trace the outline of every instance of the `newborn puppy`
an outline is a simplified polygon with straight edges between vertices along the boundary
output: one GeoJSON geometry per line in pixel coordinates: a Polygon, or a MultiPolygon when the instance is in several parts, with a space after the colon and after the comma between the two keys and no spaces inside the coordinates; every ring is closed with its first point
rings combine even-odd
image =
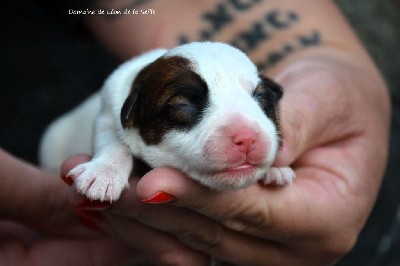
{"type": "Polygon", "coordinates": [[[153,167],[168,166],[179,169],[205,186],[218,190],[227,190],[243,188],[261,180],[266,184],[272,183],[284,185],[292,181],[294,173],[290,167],[277,168],[271,167],[275,159],[280,145],[280,139],[278,102],[282,95],[282,88],[272,81],[259,75],[255,66],[244,53],[226,44],[209,42],[184,44],[170,50],[160,49],[146,53],[123,64],[107,79],[101,91],[101,99],[96,95],[85,102],[75,110],[55,122],[45,134],[41,149],[41,157],[43,165],[48,168],[56,168],[69,154],[90,152],[87,143],[93,142],[93,157],[91,161],[77,166],[67,174],[74,179],[74,183],[78,191],[93,200],[114,201],[118,199],[123,189],[128,186],[128,180],[131,173],[142,174],[153,167]],[[92,133],[91,126],[92,120],[95,120],[92,133]]]}

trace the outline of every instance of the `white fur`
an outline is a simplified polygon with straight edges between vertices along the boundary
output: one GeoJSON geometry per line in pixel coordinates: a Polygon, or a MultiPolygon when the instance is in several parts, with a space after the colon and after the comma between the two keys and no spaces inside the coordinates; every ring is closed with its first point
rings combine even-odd
{"type": "MultiPolygon", "coordinates": [[[[78,136],[83,136],[82,141],[88,144],[94,134],[94,157],[90,162],[75,167],[68,175],[74,178],[77,190],[92,199],[112,201],[118,199],[123,188],[128,185],[128,179],[132,169],[132,154],[143,159],[153,167],[168,166],[178,168],[205,185],[218,190],[235,189],[247,186],[261,179],[266,183],[274,183],[284,185],[292,181],[295,173],[289,168],[270,168],[277,154],[278,148],[277,129],[250,95],[260,80],[255,66],[242,52],[226,44],[205,42],[183,45],[168,51],[161,49],[146,53],[123,64],[106,80],[101,92],[102,96],[101,111],[98,96],[94,96],[81,106],[54,123],[44,137],[41,149],[41,159],[44,166],[51,169],[58,167],[67,156],[73,154],[73,147],[78,136]],[[207,84],[209,91],[209,100],[210,104],[204,112],[202,119],[189,131],[170,130],[158,145],[147,145],[140,136],[136,128],[124,130],[120,122],[121,108],[130,91],[133,80],[141,69],[161,56],[166,57],[177,55],[188,58],[194,67],[194,71],[198,73],[207,84]],[[256,169],[249,174],[238,172],[230,175],[227,170],[240,166],[242,162],[235,159],[237,154],[226,139],[226,132],[236,132],[241,130],[235,127],[249,128],[257,137],[260,149],[266,149],[262,156],[255,151],[256,169]],[[86,115],[92,111],[97,114],[93,135],[89,126],[96,117],[86,115]],[[64,143],[53,150],[55,143],[64,143]],[[224,151],[232,154],[225,157],[224,151]]],[[[89,152],[87,145],[82,145],[78,153],[89,152]]]]}

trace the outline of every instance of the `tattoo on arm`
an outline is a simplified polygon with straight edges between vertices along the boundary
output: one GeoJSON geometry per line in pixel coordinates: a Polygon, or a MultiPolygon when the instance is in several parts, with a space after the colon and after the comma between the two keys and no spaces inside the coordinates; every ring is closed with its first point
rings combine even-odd
{"type": "MultiPolygon", "coordinates": [[[[247,10],[257,5],[262,0],[227,0],[216,5],[215,9],[207,12],[202,15],[201,19],[209,24],[207,28],[200,31],[199,36],[199,40],[209,40],[213,38],[215,34],[223,30],[227,26],[234,22],[234,12],[242,12],[247,10]]],[[[181,44],[190,42],[189,38],[182,34],[179,38],[179,43],[181,44]]]]}
{"type": "Polygon", "coordinates": [[[271,68],[286,57],[291,54],[302,49],[313,46],[319,46],[322,42],[322,38],[320,32],[315,30],[308,35],[301,35],[297,37],[291,42],[285,43],[281,49],[276,51],[270,52],[266,55],[264,62],[257,63],[258,68],[261,72],[271,68]]]}
{"type": "MultiPolygon", "coordinates": [[[[279,32],[287,30],[300,21],[299,15],[292,11],[275,9],[267,11],[263,17],[256,21],[246,30],[238,33],[229,43],[247,53],[254,51],[259,45],[273,39],[272,38],[279,32]]],[[[207,25],[198,32],[196,37],[192,40],[189,36],[182,34],[178,37],[178,43],[181,44],[199,40],[213,40],[216,34],[220,33],[227,27],[235,23],[236,16],[241,13],[257,7],[263,0],[221,0],[221,2],[217,3],[213,10],[209,10],[203,13],[200,18],[207,25]]],[[[322,37],[320,31],[315,30],[295,37],[292,40],[285,43],[279,48],[273,51],[269,51],[261,62],[255,62],[260,71],[267,70],[271,68],[290,54],[302,49],[313,46],[319,46],[322,42],[322,37]]],[[[135,9],[154,0],[129,0],[126,4],[111,10],[115,12],[108,12],[103,16],[107,21],[111,22],[118,18],[122,14],[122,10],[135,9]]],[[[107,1],[95,2],[93,7],[104,10],[109,10],[101,4],[109,3],[107,1]]]]}
{"type": "Polygon", "coordinates": [[[278,10],[274,10],[269,12],[265,15],[265,19],[260,21],[253,24],[250,29],[244,32],[240,33],[234,40],[229,43],[237,47],[245,52],[248,52],[256,48],[261,43],[271,38],[275,31],[281,31],[286,29],[298,21],[298,16],[291,12],[284,13],[278,10]]]}
{"type": "MultiPolygon", "coordinates": [[[[299,22],[300,18],[294,11],[284,11],[276,9],[267,12],[260,20],[254,23],[245,31],[238,33],[229,43],[247,53],[256,49],[258,45],[271,39],[277,32],[286,30],[295,24],[299,22]]],[[[215,6],[214,10],[205,12],[200,19],[207,23],[207,27],[199,31],[197,40],[212,40],[214,36],[235,21],[235,12],[243,12],[256,6],[262,1],[260,0],[228,0],[219,3],[215,6]]],[[[266,70],[272,67],[287,56],[297,51],[308,47],[320,45],[322,41],[321,33],[315,30],[313,31],[296,37],[291,41],[286,43],[278,50],[269,52],[265,57],[264,61],[256,63],[260,70],[266,70]]],[[[181,34],[178,38],[178,43],[183,44],[193,41],[186,35],[181,34]]]]}

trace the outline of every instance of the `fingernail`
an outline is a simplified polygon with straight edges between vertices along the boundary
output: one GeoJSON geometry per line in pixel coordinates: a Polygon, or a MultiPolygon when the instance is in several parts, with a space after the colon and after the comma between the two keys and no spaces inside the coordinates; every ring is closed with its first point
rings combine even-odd
{"type": "Polygon", "coordinates": [[[80,223],[84,226],[91,229],[102,232],[102,231],[98,224],[100,222],[103,220],[103,217],[99,212],[95,211],[86,211],[76,210],[76,213],[79,218],[80,223]]]}
{"type": "Polygon", "coordinates": [[[96,200],[93,200],[93,201],[87,198],[85,198],[82,202],[77,205],[76,206],[76,210],[80,211],[83,210],[89,210],[96,211],[108,209],[111,205],[109,202],[104,202],[96,200]]]}
{"type": "Polygon", "coordinates": [[[147,199],[142,199],[141,201],[144,203],[161,204],[165,203],[169,203],[173,201],[175,201],[175,197],[165,192],[158,192],[158,193],[151,197],[147,199]]]}
{"type": "Polygon", "coordinates": [[[72,186],[74,182],[71,176],[61,176],[61,178],[67,185],[72,186]]]}

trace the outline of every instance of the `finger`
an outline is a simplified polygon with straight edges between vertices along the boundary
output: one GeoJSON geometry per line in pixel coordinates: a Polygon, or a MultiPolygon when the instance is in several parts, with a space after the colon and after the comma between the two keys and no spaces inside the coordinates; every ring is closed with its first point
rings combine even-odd
{"type": "Polygon", "coordinates": [[[109,231],[110,226],[106,223],[104,215],[99,211],[107,209],[110,207],[110,204],[106,202],[94,201],[87,198],[83,195],[78,193],[76,189],[73,185],[73,180],[67,176],[68,172],[72,169],[77,165],[91,160],[91,156],[87,155],[77,155],[70,157],[64,161],[60,168],[60,172],[61,178],[64,182],[70,186],[69,191],[68,199],[70,204],[74,209],[75,214],[79,217],[80,222],[86,227],[93,229],[100,232],[105,232],[109,231]]]}
{"type": "Polygon", "coordinates": [[[245,250],[250,247],[256,251],[263,245],[265,252],[271,252],[271,258],[282,259],[293,259],[292,263],[303,256],[310,256],[310,252],[318,246],[317,251],[312,256],[319,260],[323,258],[332,258],[340,254],[354,243],[352,225],[359,222],[352,219],[348,211],[354,211],[353,207],[348,208],[349,204],[346,199],[335,194],[336,185],[333,179],[332,172],[321,170],[317,171],[311,167],[299,168],[298,174],[299,178],[294,183],[287,187],[275,189],[261,186],[257,184],[238,191],[216,192],[197,184],[175,169],[163,168],[157,168],[145,175],[138,183],[137,190],[139,197],[144,198],[149,197],[162,191],[174,196],[175,201],[155,206],[162,207],[155,212],[149,211],[131,213],[139,220],[153,227],[176,235],[181,241],[194,248],[224,259],[230,256],[237,256],[237,260],[252,259],[240,253],[238,248],[245,250]],[[330,241],[336,228],[348,229],[342,238],[334,235],[337,239],[330,241]],[[236,248],[226,249],[237,239],[236,248]],[[184,207],[176,209],[166,209],[170,205],[184,207]],[[351,219],[343,219],[335,214],[340,213],[351,219]],[[241,243],[255,244],[241,247],[241,243]],[[291,247],[296,247],[296,250],[286,250],[291,247]],[[340,245],[336,245],[335,241],[339,241],[340,245]],[[320,257],[315,254],[319,252],[320,257]],[[334,200],[329,199],[334,196],[334,200]],[[259,244],[264,241],[264,245],[259,244]]]}
{"type": "MultiPolygon", "coordinates": [[[[189,178],[179,171],[171,168],[164,168],[162,167],[152,170],[139,180],[137,187],[137,193],[140,198],[145,199],[151,198],[161,191],[170,194],[176,198],[172,205],[188,208],[200,214],[208,217],[221,223],[225,226],[231,229],[249,234],[260,236],[260,232],[267,235],[269,231],[264,229],[271,227],[273,220],[270,210],[273,203],[279,205],[282,199],[286,197],[291,198],[290,194],[291,186],[280,189],[270,189],[258,184],[253,185],[245,189],[234,191],[215,191],[202,186],[189,178]]],[[[218,235],[218,228],[214,233],[217,238],[218,235]]]]}
{"type": "Polygon", "coordinates": [[[0,190],[4,190],[4,193],[0,193],[0,206],[2,216],[0,218],[3,218],[22,223],[37,230],[54,235],[76,235],[90,237],[97,236],[100,234],[87,224],[87,220],[74,210],[69,202],[70,189],[61,182],[59,178],[50,173],[45,172],[33,166],[18,160],[7,154],[1,154],[4,161],[4,172],[3,185],[0,190]],[[1,200],[1,196],[9,199],[7,201],[1,200]]]}
{"type": "MultiPolygon", "coordinates": [[[[284,235],[279,233],[269,234],[270,228],[268,220],[268,213],[264,213],[268,206],[257,206],[254,201],[242,201],[245,207],[239,205],[229,206],[233,200],[241,201],[239,194],[235,194],[211,191],[195,183],[175,169],[157,168],[143,177],[137,186],[137,190],[141,197],[147,197],[160,191],[166,191],[172,195],[176,196],[176,201],[170,204],[141,204],[134,193],[125,193],[121,200],[113,206],[112,212],[126,217],[130,217],[157,230],[173,235],[182,243],[190,247],[227,262],[247,264],[261,264],[285,261],[290,264],[302,257],[293,251],[289,251],[282,245],[278,244],[277,240],[284,235]],[[182,187],[188,190],[185,194],[182,187]],[[176,208],[175,205],[181,207],[186,208],[176,208]],[[220,220],[223,224],[216,221],[220,220]]],[[[126,228],[129,226],[120,224],[120,227],[126,228]]],[[[263,202],[259,194],[258,201],[263,202]]],[[[251,193],[251,189],[246,192],[251,193]]]]}
{"type": "Polygon", "coordinates": [[[2,168],[0,172],[2,183],[0,187],[0,202],[1,218],[20,222],[46,232],[56,233],[58,234],[75,232],[81,230],[78,228],[79,221],[75,215],[68,201],[68,188],[57,177],[50,173],[41,170],[33,166],[19,160],[5,153],[1,153],[2,168]]]}
{"type": "Polygon", "coordinates": [[[87,155],[76,155],[68,158],[64,161],[60,168],[60,176],[63,181],[68,185],[72,187],[69,190],[69,194],[68,198],[70,203],[77,207],[81,204],[85,202],[88,202],[86,197],[78,193],[76,189],[72,186],[74,181],[73,180],[70,176],[67,176],[68,172],[76,166],[83,163],[87,162],[91,160],[91,156],[87,155]]]}
{"type": "Polygon", "coordinates": [[[156,221],[165,220],[168,224],[168,218],[171,214],[168,206],[158,206],[143,204],[136,194],[136,190],[131,188],[136,188],[138,179],[131,177],[130,184],[131,189],[124,191],[118,201],[113,204],[110,208],[102,212],[108,222],[103,228],[110,234],[118,236],[136,250],[140,251],[145,257],[150,259],[152,263],[163,265],[207,265],[208,258],[203,254],[196,251],[181,243],[176,236],[158,230],[154,227],[148,226],[148,221],[152,221],[150,224],[156,221]]]}
{"type": "MultiPolygon", "coordinates": [[[[330,214],[330,209],[340,202],[340,197],[335,202],[320,200],[325,198],[326,184],[336,185],[332,180],[332,172],[317,171],[307,168],[298,170],[299,178],[289,186],[281,188],[271,188],[258,184],[236,191],[214,191],[198,184],[177,170],[169,168],[156,168],[140,179],[137,185],[137,195],[141,198],[150,198],[161,191],[173,196],[176,200],[168,205],[185,207],[180,210],[188,209],[198,214],[197,219],[202,223],[209,223],[208,230],[210,234],[205,233],[201,230],[197,230],[193,239],[198,239],[212,243],[221,238],[221,228],[204,219],[208,217],[213,221],[217,221],[227,228],[245,234],[266,239],[282,239],[287,234],[292,236],[291,242],[295,241],[293,237],[298,235],[300,237],[307,231],[308,236],[318,236],[325,237],[321,232],[328,227],[334,227],[335,223],[330,214]],[[320,184],[314,181],[320,179],[325,180],[320,184]],[[313,232],[309,232],[309,228],[313,228],[313,232]],[[288,228],[288,224],[292,225],[288,228]]],[[[145,215],[151,212],[140,210],[130,214],[141,219],[146,219],[145,215]]],[[[174,214],[182,219],[190,215],[183,210],[174,214]]],[[[159,208],[158,213],[165,215],[169,212],[159,208]]],[[[130,208],[121,206],[121,210],[130,208]]]]}
{"type": "Polygon", "coordinates": [[[87,155],[76,155],[71,157],[70,157],[64,161],[60,168],[60,175],[62,180],[71,187],[69,191],[70,191],[68,199],[72,205],[76,208],[80,210],[88,210],[93,211],[106,209],[110,204],[106,202],[102,202],[94,200],[89,199],[83,195],[77,192],[76,188],[72,186],[74,182],[70,176],[67,176],[68,172],[76,166],[83,163],[87,162],[91,160],[91,156],[87,155]]]}
{"type": "MultiPolygon", "coordinates": [[[[92,222],[102,229],[114,235],[118,235],[133,248],[137,250],[152,262],[157,264],[178,265],[207,265],[208,258],[200,253],[189,248],[181,243],[174,237],[165,233],[161,233],[134,220],[124,218],[120,215],[130,213],[133,217],[132,213],[139,212],[137,207],[140,203],[136,195],[125,191],[118,202],[111,206],[111,211],[103,211],[103,217],[107,218],[108,223],[103,220],[96,220],[92,222]],[[118,213],[118,217],[110,213],[118,213]],[[125,206],[123,209],[121,206],[125,206]]],[[[61,173],[65,175],[71,169],[76,165],[90,160],[89,156],[82,155],[72,157],[65,161],[61,168],[61,173]]],[[[73,197],[71,200],[76,203],[82,201],[82,196],[75,192],[72,192],[73,197]]],[[[136,187],[136,179],[131,180],[131,187],[136,187]]]]}
{"type": "Polygon", "coordinates": [[[261,265],[273,263],[293,263],[295,257],[298,262],[301,256],[292,257],[287,255],[291,253],[280,245],[274,242],[258,238],[253,237],[230,230],[209,222],[199,220],[195,215],[193,217],[181,215],[182,214],[171,209],[169,214],[164,213],[161,218],[155,213],[147,214],[145,222],[152,224],[152,228],[134,220],[123,218],[119,216],[109,217],[109,221],[120,235],[127,239],[130,246],[139,251],[147,258],[151,258],[152,263],[165,265],[207,265],[210,256],[222,261],[231,263],[247,265],[252,264],[257,265],[261,265]],[[218,238],[215,237],[215,232],[214,225],[219,228],[218,238]]]}
{"type": "Polygon", "coordinates": [[[108,213],[107,217],[110,224],[114,230],[114,235],[118,235],[128,243],[132,247],[139,252],[152,263],[159,265],[208,265],[208,257],[198,251],[194,250],[183,244],[174,236],[154,229],[147,226],[142,223],[132,219],[125,218],[121,216],[108,213]]]}
{"type": "Polygon", "coordinates": [[[128,262],[136,261],[140,262],[140,257],[134,251],[123,244],[117,241],[109,239],[98,240],[64,239],[57,239],[47,238],[28,247],[15,241],[2,242],[2,252],[0,258],[0,265],[58,265],[63,262],[67,262],[72,265],[100,265],[124,265],[128,262]]]}
{"type": "MultiPolygon", "coordinates": [[[[108,214],[109,221],[122,237],[127,238],[135,249],[142,250],[148,257],[156,259],[155,263],[167,264],[178,261],[183,265],[206,265],[207,258],[197,251],[201,251],[224,261],[239,262],[247,262],[251,261],[249,253],[245,253],[237,252],[236,248],[248,249],[251,242],[249,238],[243,238],[223,226],[218,222],[203,215],[184,208],[179,208],[167,205],[163,205],[143,204],[132,189],[123,194],[119,201],[114,204],[110,211],[113,214],[108,214]],[[138,243],[137,239],[143,240],[138,243]],[[131,217],[129,219],[121,217],[131,217]],[[234,239],[235,243],[231,243],[234,239]],[[193,264],[196,262],[201,264],[193,264]]],[[[182,182],[173,181],[169,178],[165,178],[167,174],[179,174],[187,181],[189,186],[193,182],[176,170],[168,168],[164,170],[158,168],[152,171],[157,175],[162,173],[164,178],[161,178],[157,176],[159,180],[163,180],[178,189],[182,182]],[[171,169],[171,173],[166,172],[171,169]]],[[[253,244],[258,246],[257,250],[261,250],[266,245],[260,245],[260,241],[256,240],[253,244]]],[[[131,187],[137,187],[136,180],[131,180],[131,187]]],[[[139,181],[140,184],[143,179],[148,179],[148,174],[139,181]]],[[[168,191],[180,197],[179,193],[168,191]]],[[[147,197],[146,192],[141,196],[147,197]]],[[[204,192],[198,191],[199,195],[204,192]]],[[[138,191],[142,190],[138,186],[138,191]]],[[[148,195],[152,195],[151,191],[148,195]]]]}
{"type": "Polygon", "coordinates": [[[351,121],[352,113],[351,107],[354,96],[351,89],[345,89],[346,83],[344,80],[339,80],[335,77],[345,75],[334,73],[345,67],[339,67],[333,70],[326,64],[321,63],[317,60],[309,59],[292,65],[275,78],[285,88],[285,92],[281,102],[281,119],[283,135],[283,144],[279,155],[275,163],[278,167],[291,164],[302,154],[306,151],[315,146],[333,141],[351,134],[355,131],[354,125],[351,121]]]}
{"type": "Polygon", "coordinates": [[[77,165],[91,160],[91,156],[87,155],[78,155],[70,157],[64,161],[60,168],[60,176],[62,177],[66,176],[69,171],[77,165]]]}

